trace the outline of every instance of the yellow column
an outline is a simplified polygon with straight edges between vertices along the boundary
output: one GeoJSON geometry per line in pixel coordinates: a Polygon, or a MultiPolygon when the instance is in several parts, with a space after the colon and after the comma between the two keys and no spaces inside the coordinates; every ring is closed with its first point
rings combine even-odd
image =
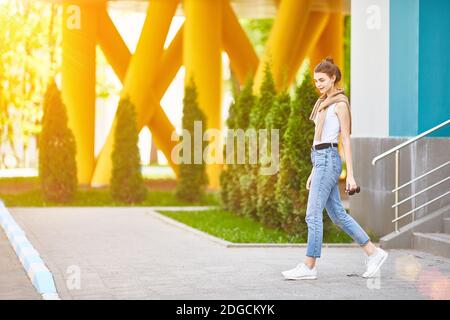
{"type": "Polygon", "coordinates": [[[266,63],[271,63],[275,83],[277,90],[285,89],[287,85],[288,72],[291,67],[288,63],[294,54],[294,50],[293,46],[299,34],[303,34],[310,8],[313,0],[283,0],[280,4],[275,22],[271,31],[264,55],[259,65],[255,79],[254,91],[259,91],[263,78],[263,73],[266,63]]]}
{"type": "Polygon", "coordinates": [[[98,39],[98,43],[105,55],[108,61],[118,77],[122,81],[124,80],[131,58],[131,54],[128,48],[119,33],[109,15],[106,9],[106,3],[99,12],[98,39]]]}
{"type": "Polygon", "coordinates": [[[236,75],[240,84],[243,85],[247,81],[249,77],[253,77],[258,67],[259,60],[257,55],[245,32],[242,28],[233,10],[230,5],[229,0],[223,0],[223,13],[222,30],[223,46],[229,57],[231,63],[231,67],[236,75]]]}
{"type": "MultiPolygon", "coordinates": [[[[129,65],[125,78],[124,85],[121,96],[129,96],[136,109],[137,117],[137,124],[139,131],[145,124],[144,114],[149,111],[145,108],[157,107],[158,103],[153,103],[149,105],[149,101],[157,101],[150,89],[158,74],[161,58],[164,48],[164,44],[171,21],[179,1],[177,0],[152,0],[149,4],[147,15],[138,45],[129,65]]],[[[110,179],[112,166],[111,156],[113,145],[113,135],[115,128],[116,120],[114,120],[112,128],[104,146],[98,158],[92,181],[92,185],[96,186],[108,184],[110,179]]]]}
{"type": "Polygon", "coordinates": [[[327,23],[329,16],[329,14],[325,12],[311,12],[309,15],[307,24],[305,29],[302,35],[297,40],[295,46],[295,51],[291,61],[289,64],[291,67],[288,74],[288,85],[290,85],[295,79],[297,73],[308,52],[309,52],[317,42],[323,31],[327,23]]]}
{"type": "MultiPolygon", "coordinates": [[[[186,17],[184,33],[184,37],[183,56],[186,69],[186,81],[189,82],[192,76],[197,86],[199,97],[199,105],[205,114],[207,121],[207,128],[215,128],[221,130],[221,87],[222,89],[221,62],[222,32],[221,28],[222,22],[222,0],[183,0],[183,6],[186,17]]],[[[221,167],[222,166],[218,164],[207,165],[207,171],[210,182],[210,188],[216,188],[219,186],[219,178],[221,167]]]]}
{"type": "Polygon", "coordinates": [[[89,184],[95,167],[94,148],[95,118],[96,48],[97,18],[98,4],[73,1],[64,1],[63,6],[63,28],[62,83],[62,97],[67,109],[68,117],[68,124],[74,134],[77,148],[76,159],[78,175],[78,183],[83,184],[89,184]]]}

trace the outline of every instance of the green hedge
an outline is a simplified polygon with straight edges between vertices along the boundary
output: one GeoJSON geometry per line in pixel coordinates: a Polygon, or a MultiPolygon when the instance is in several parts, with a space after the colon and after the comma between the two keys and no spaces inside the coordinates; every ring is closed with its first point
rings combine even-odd
{"type": "MultiPolygon", "coordinates": [[[[280,134],[279,139],[279,171],[272,175],[263,175],[261,170],[264,166],[248,164],[248,153],[246,157],[246,164],[240,164],[227,165],[221,177],[221,191],[223,208],[242,216],[252,218],[269,227],[276,227],[291,235],[295,235],[304,238],[307,234],[307,226],[305,220],[308,196],[306,182],[312,170],[310,150],[314,134],[314,123],[309,120],[311,109],[318,97],[311,74],[307,70],[303,82],[295,89],[295,96],[293,102],[288,92],[283,92],[277,95],[269,67],[266,66],[264,79],[260,93],[256,98],[252,94],[252,90],[248,84],[236,98],[236,102],[231,105],[227,124],[229,128],[256,129],[267,129],[269,133],[271,129],[278,129],[280,134]]],[[[324,218],[324,229],[328,230],[333,227],[329,219],[324,218]]]]}
{"type": "Polygon", "coordinates": [[[117,122],[114,134],[114,145],[112,155],[112,174],[110,184],[111,195],[114,200],[129,203],[137,203],[141,202],[145,199],[147,190],[142,177],[140,162],[140,157],[138,147],[138,132],[136,122],[136,114],[134,106],[128,97],[121,100],[118,107],[117,116],[117,122]]]}
{"type": "Polygon", "coordinates": [[[61,202],[68,202],[72,200],[77,188],[77,168],[75,159],[76,153],[76,144],[74,136],[68,125],[68,119],[66,109],[62,101],[61,95],[54,81],[51,81],[47,89],[44,99],[44,110],[42,130],[39,137],[39,175],[44,199],[48,201],[61,202]]]}
{"type": "MultiPolygon", "coordinates": [[[[199,164],[194,164],[194,155],[196,148],[201,148],[201,153],[203,156],[204,147],[202,142],[202,146],[196,146],[192,143],[190,145],[191,149],[189,163],[181,163],[179,166],[179,176],[177,181],[176,196],[181,200],[191,202],[195,202],[202,198],[205,192],[206,187],[208,184],[208,178],[206,174],[206,169],[204,161],[199,164]]],[[[191,137],[182,137],[180,139],[191,138],[191,143],[194,136],[194,122],[199,120],[202,124],[202,128],[207,128],[206,118],[198,104],[198,95],[195,83],[192,78],[190,82],[185,88],[185,91],[182,123],[183,129],[190,133],[191,137]]],[[[185,152],[183,148],[182,153],[185,152]]]]}

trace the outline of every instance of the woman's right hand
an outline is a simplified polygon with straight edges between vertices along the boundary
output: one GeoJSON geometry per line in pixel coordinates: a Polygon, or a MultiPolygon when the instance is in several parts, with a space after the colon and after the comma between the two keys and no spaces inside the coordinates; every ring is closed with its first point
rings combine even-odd
{"type": "Polygon", "coordinates": [[[306,189],[309,190],[310,188],[312,177],[312,171],[309,177],[308,177],[306,185],[306,189]]]}

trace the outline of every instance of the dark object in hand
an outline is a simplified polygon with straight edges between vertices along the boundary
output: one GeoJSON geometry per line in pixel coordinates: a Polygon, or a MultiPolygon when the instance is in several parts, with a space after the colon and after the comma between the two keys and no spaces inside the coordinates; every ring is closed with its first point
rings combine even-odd
{"type": "Polygon", "coordinates": [[[358,185],[356,189],[352,189],[348,190],[347,189],[344,191],[350,195],[352,195],[356,193],[354,192],[358,193],[360,192],[360,188],[358,185]]]}

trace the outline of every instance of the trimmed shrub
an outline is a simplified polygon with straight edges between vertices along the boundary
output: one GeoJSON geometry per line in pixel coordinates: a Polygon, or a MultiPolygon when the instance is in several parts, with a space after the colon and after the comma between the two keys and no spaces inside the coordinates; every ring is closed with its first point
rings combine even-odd
{"type": "MultiPolygon", "coordinates": [[[[253,94],[253,81],[250,79],[238,96],[235,104],[230,107],[230,115],[227,122],[228,129],[241,129],[244,131],[249,127],[249,115],[255,101],[255,97],[253,94]]],[[[235,152],[233,158],[234,163],[230,165],[227,165],[226,171],[224,171],[224,182],[227,181],[227,209],[240,214],[242,197],[241,193],[240,178],[245,172],[246,168],[245,164],[237,164],[237,140],[234,138],[234,148],[235,152]]],[[[246,156],[244,153],[244,159],[246,156]]]]}
{"type": "MultiPolygon", "coordinates": [[[[264,72],[264,79],[260,89],[260,93],[256,102],[250,113],[249,124],[249,128],[255,129],[257,133],[259,129],[266,129],[266,117],[272,108],[276,94],[275,86],[272,74],[270,70],[270,65],[266,64],[264,72]]],[[[257,208],[258,195],[257,184],[260,164],[249,164],[247,160],[245,173],[240,176],[242,214],[245,216],[258,219],[257,208]]],[[[247,150],[249,150],[247,142],[247,150]]]]}
{"type": "MultiPolygon", "coordinates": [[[[257,207],[257,213],[260,220],[266,225],[272,227],[278,227],[281,225],[281,221],[276,200],[276,195],[274,191],[274,186],[276,186],[278,178],[278,172],[270,175],[264,175],[260,172],[257,183],[258,196],[257,207]]],[[[282,153],[284,143],[283,141],[283,137],[286,130],[291,110],[291,101],[289,94],[286,92],[282,92],[277,96],[276,100],[266,118],[266,125],[268,130],[268,137],[267,142],[268,152],[270,152],[271,137],[270,130],[275,129],[279,129],[279,158],[282,153]]]]}
{"type": "MultiPolygon", "coordinates": [[[[199,164],[194,164],[194,158],[195,148],[201,148],[202,156],[204,151],[203,142],[201,146],[196,146],[191,142],[191,154],[190,163],[182,163],[179,167],[179,174],[176,191],[176,196],[181,200],[189,202],[196,202],[202,199],[209,181],[206,172],[206,167],[203,161],[199,164]]],[[[194,80],[191,80],[189,84],[185,87],[185,91],[182,123],[183,129],[188,131],[193,138],[194,134],[194,121],[201,121],[203,129],[207,127],[205,116],[198,105],[198,96],[196,86],[194,80]]],[[[183,135],[180,139],[184,139],[183,135]]]]}
{"type": "Polygon", "coordinates": [[[48,201],[63,202],[67,202],[72,200],[75,194],[77,187],[77,169],[75,155],[76,157],[76,144],[74,136],[68,125],[68,119],[66,109],[64,105],[59,91],[54,81],[51,81],[47,89],[44,99],[44,110],[42,130],[39,139],[39,176],[44,199],[48,201]]]}
{"type": "Polygon", "coordinates": [[[312,79],[311,74],[307,73],[303,82],[296,90],[296,97],[292,104],[291,112],[284,138],[284,146],[281,158],[279,177],[276,187],[276,200],[282,221],[282,228],[287,232],[291,234],[297,234],[301,236],[306,236],[307,230],[305,219],[308,196],[308,191],[306,188],[306,182],[312,170],[310,151],[314,135],[314,124],[309,118],[311,110],[318,97],[312,79]]]}
{"type": "Polygon", "coordinates": [[[127,203],[137,203],[141,202],[145,199],[147,190],[142,177],[140,162],[140,157],[138,147],[138,133],[136,121],[136,114],[134,105],[127,96],[119,102],[117,113],[117,122],[114,134],[114,145],[112,155],[112,174],[110,184],[111,197],[115,200],[127,203]]]}
{"type": "MultiPolygon", "coordinates": [[[[227,210],[231,210],[229,200],[229,194],[230,194],[232,174],[231,169],[232,164],[225,164],[220,174],[220,187],[221,187],[220,191],[221,201],[223,208],[227,210]]],[[[237,98],[235,95],[234,101],[230,104],[228,117],[226,123],[228,129],[232,129],[236,126],[234,125],[236,116],[236,102],[237,98]]],[[[223,148],[223,159],[226,159],[226,142],[223,148]]]]}

